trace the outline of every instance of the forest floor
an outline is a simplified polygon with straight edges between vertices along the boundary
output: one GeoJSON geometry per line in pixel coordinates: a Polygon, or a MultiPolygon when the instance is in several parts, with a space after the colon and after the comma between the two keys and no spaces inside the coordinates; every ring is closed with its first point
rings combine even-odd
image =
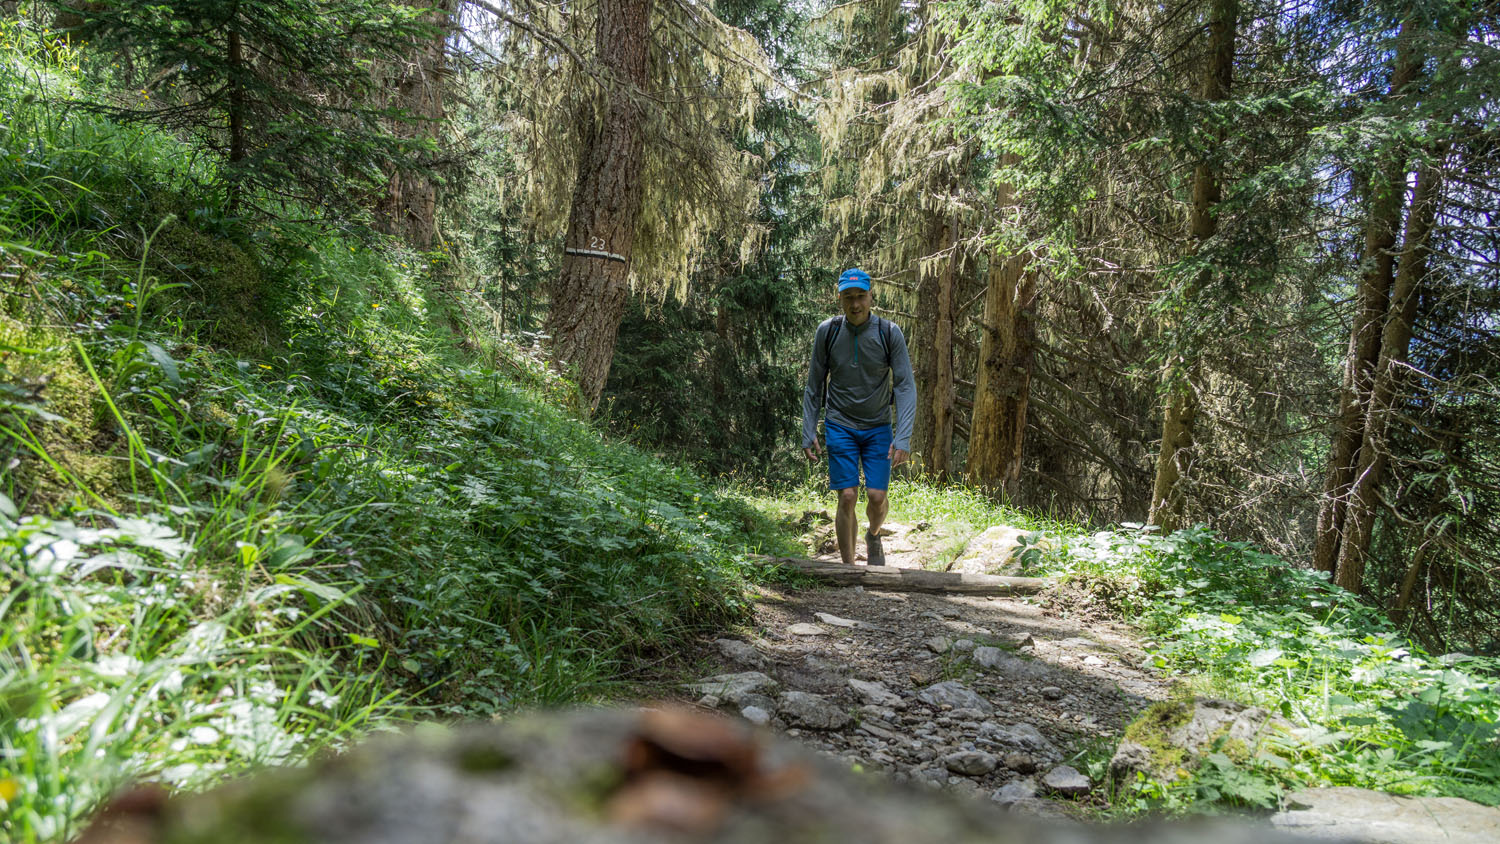
{"type": "MultiPolygon", "coordinates": [[[[1125,725],[1152,702],[1167,698],[1169,682],[1138,668],[1146,658],[1126,625],[1065,610],[1058,594],[1009,598],[891,592],[857,587],[757,587],[753,621],[701,646],[687,670],[677,667],[675,697],[706,707],[722,709],[792,736],[861,770],[883,772],[897,779],[989,798],[1018,811],[1051,816],[1079,815],[1106,802],[1085,773],[1107,762],[1125,725]]],[[[952,544],[940,525],[891,523],[883,530],[889,566],[948,568],[935,553],[952,544]]],[[[838,562],[838,553],[820,514],[811,514],[808,549],[815,558],[838,562]]]]}

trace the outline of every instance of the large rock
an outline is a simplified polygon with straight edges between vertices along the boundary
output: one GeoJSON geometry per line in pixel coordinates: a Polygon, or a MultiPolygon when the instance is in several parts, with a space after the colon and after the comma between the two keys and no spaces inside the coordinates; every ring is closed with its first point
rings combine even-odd
{"type": "Polygon", "coordinates": [[[817,730],[836,730],[845,727],[852,721],[852,717],[848,711],[829,702],[819,695],[800,691],[790,691],[781,695],[777,702],[777,713],[791,726],[817,730]]]}
{"type": "Polygon", "coordinates": [[[1028,532],[1006,525],[995,525],[973,537],[947,570],[971,574],[1019,574],[1020,569],[1013,559],[1020,544],[1020,538],[1028,532]]]}
{"type": "Polygon", "coordinates": [[[1198,698],[1190,701],[1176,700],[1153,704],[1129,726],[1110,763],[1111,772],[1118,778],[1129,777],[1139,770],[1160,777],[1194,760],[1210,747],[1216,745],[1244,755],[1253,753],[1269,729],[1282,729],[1290,725],[1273,717],[1265,710],[1225,700],[1198,698]]]}
{"type": "Polygon", "coordinates": [[[766,693],[774,694],[779,687],[779,683],[774,679],[761,672],[751,671],[718,675],[704,678],[694,683],[685,684],[685,688],[695,692],[739,704],[744,696],[751,694],[766,693]]]}
{"type": "Polygon", "coordinates": [[[1264,827],[1226,826],[1213,831],[1164,825],[1125,827],[1059,827],[1024,817],[1009,817],[987,801],[966,801],[853,774],[843,765],[742,723],[709,715],[671,710],[592,710],[508,718],[505,722],[452,729],[432,725],[411,736],[382,736],[342,756],[322,759],[309,766],[265,771],[205,793],[174,795],[140,789],[110,803],[78,844],[247,844],[302,842],[317,844],[627,844],[664,841],[732,844],[852,841],[888,844],[939,841],[949,844],[1172,844],[1209,840],[1215,844],[1288,843],[1288,838],[1264,827]]]}
{"type": "Polygon", "coordinates": [[[1282,830],[1317,839],[1337,838],[1379,844],[1490,844],[1500,841],[1500,810],[1455,797],[1438,798],[1398,796],[1352,787],[1333,787],[1296,792],[1286,798],[1287,809],[1271,817],[1272,825],[1282,830]]]}
{"type": "Polygon", "coordinates": [[[985,715],[993,714],[994,708],[990,702],[957,680],[937,683],[922,689],[917,696],[919,700],[930,705],[940,707],[945,705],[955,709],[964,708],[975,709],[985,715]]]}

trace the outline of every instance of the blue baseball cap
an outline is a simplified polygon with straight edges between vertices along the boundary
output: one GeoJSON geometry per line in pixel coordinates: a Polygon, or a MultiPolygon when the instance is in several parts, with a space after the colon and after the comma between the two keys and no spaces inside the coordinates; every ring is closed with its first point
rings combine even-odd
{"type": "Polygon", "coordinates": [[[855,288],[869,291],[871,286],[871,280],[868,274],[857,268],[850,268],[841,273],[838,283],[838,292],[842,293],[846,290],[855,288]]]}

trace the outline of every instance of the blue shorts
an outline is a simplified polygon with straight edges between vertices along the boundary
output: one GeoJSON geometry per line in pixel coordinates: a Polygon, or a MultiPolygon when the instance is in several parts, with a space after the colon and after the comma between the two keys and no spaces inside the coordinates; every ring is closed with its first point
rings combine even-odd
{"type": "Polygon", "coordinates": [[[829,464],[830,489],[837,490],[860,486],[860,467],[863,463],[866,489],[884,490],[888,488],[891,469],[889,451],[893,437],[892,426],[886,425],[865,430],[855,430],[825,422],[825,434],[829,464]]]}

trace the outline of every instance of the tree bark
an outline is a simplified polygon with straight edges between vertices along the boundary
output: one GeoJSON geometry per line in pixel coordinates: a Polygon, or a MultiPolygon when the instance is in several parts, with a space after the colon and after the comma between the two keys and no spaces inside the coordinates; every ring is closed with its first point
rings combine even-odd
{"type": "MultiPolygon", "coordinates": [[[[404,63],[394,74],[393,104],[407,112],[413,119],[394,128],[405,138],[434,138],[445,115],[443,80],[446,69],[446,46],[458,0],[443,0],[434,4],[427,0],[405,0],[410,6],[419,1],[421,6],[428,7],[427,22],[435,31],[433,36],[414,44],[410,61],[404,63]]],[[[431,250],[436,233],[437,187],[431,175],[390,168],[385,196],[381,197],[376,209],[378,227],[387,234],[398,236],[417,249],[431,250]]]]}
{"type": "Polygon", "coordinates": [[[953,353],[955,298],[956,249],[951,248],[957,240],[956,222],[951,220],[945,227],[948,236],[944,247],[950,249],[949,255],[937,273],[936,307],[934,341],[932,350],[935,366],[932,402],[933,438],[929,467],[932,475],[941,480],[947,480],[951,470],[954,425],[955,379],[953,353]]]}
{"type": "MultiPolygon", "coordinates": [[[[1149,521],[1167,533],[1179,528],[1185,506],[1183,482],[1193,460],[1199,404],[1193,382],[1198,362],[1191,351],[1169,364],[1164,375],[1165,395],[1161,445],[1159,451],[1149,521]]],[[[1220,102],[1229,99],[1232,83],[1238,7],[1237,0],[1211,0],[1209,47],[1202,97],[1209,102],[1220,102]]],[[[1192,249],[1196,252],[1217,230],[1215,211],[1221,195],[1218,173],[1212,163],[1206,161],[1197,165],[1194,173],[1190,230],[1193,237],[1192,249]]],[[[1206,273],[1199,273],[1182,296],[1190,306],[1207,280],[1206,273]]]]}
{"type": "MultiPolygon", "coordinates": [[[[934,453],[938,438],[938,428],[935,414],[938,374],[937,328],[938,324],[940,272],[931,267],[925,269],[919,260],[914,268],[916,280],[915,312],[908,333],[917,396],[912,441],[913,463],[924,472],[932,472],[937,460],[934,453]]],[[[924,254],[936,254],[947,248],[949,241],[946,218],[934,215],[928,218],[924,254]]]]}
{"type": "Polygon", "coordinates": [[[1036,295],[1035,273],[1029,269],[1029,255],[993,256],[984,308],[983,327],[967,466],[968,481],[976,485],[998,489],[1010,500],[1018,496],[1031,382],[1035,357],[1035,329],[1031,315],[1036,295]]]}
{"type": "Polygon", "coordinates": [[[1436,216],[1442,178],[1438,163],[1420,166],[1403,237],[1399,264],[1381,340],[1381,352],[1373,377],[1363,436],[1358,450],[1359,457],[1349,495],[1334,577],[1337,584],[1354,593],[1360,593],[1375,520],[1381,482],[1389,457],[1389,430],[1408,352],[1431,246],[1430,235],[1436,216]]]}
{"type": "Polygon", "coordinates": [[[242,38],[238,28],[238,3],[233,8],[227,46],[229,70],[227,105],[228,112],[230,179],[226,205],[232,214],[239,202],[241,173],[235,172],[236,165],[248,158],[248,145],[245,122],[246,102],[242,76],[249,71],[245,64],[242,38]]]}
{"type": "MultiPolygon", "coordinates": [[[[1364,251],[1365,269],[1361,276],[1357,306],[1347,352],[1340,397],[1339,414],[1332,440],[1322,501],[1317,518],[1313,555],[1314,568],[1321,571],[1333,571],[1338,560],[1348,494],[1354,480],[1360,442],[1363,437],[1373,371],[1380,357],[1382,329],[1390,307],[1390,292],[1395,276],[1395,249],[1399,225],[1405,207],[1407,170],[1405,156],[1399,154],[1386,168],[1372,175],[1364,251]]],[[[1404,23],[1399,35],[1388,100],[1402,98],[1420,71],[1421,62],[1414,49],[1408,23],[1404,23]]]]}
{"type": "Polygon", "coordinates": [[[611,365],[619,324],[625,310],[635,227],[642,200],[641,174],[644,157],[644,110],[639,94],[647,86],[650,0],[600,0],[596,36],[598,58],[609,80],[602,120],[588,127],[566,234],[560,272],[552,287],[547,326],[554,364],[573,373],[588,410],[596,409],[611,365]]]}

